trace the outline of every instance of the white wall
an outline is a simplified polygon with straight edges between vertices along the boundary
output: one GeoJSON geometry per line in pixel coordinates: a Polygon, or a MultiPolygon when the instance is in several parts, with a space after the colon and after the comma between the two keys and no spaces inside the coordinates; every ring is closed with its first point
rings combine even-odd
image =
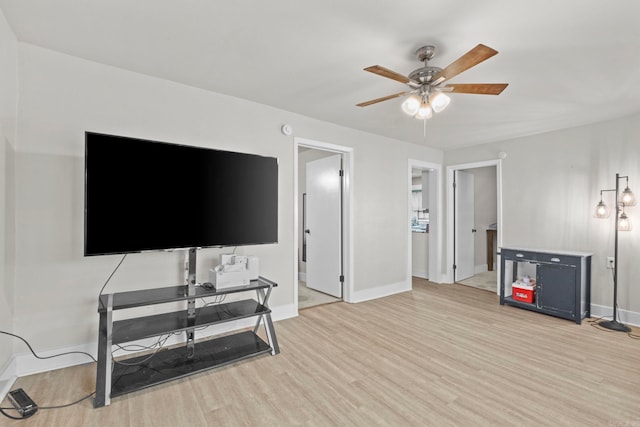
{"type": "MultiPolygon", "coordinates": [[[[0,237],[0,292],[0,330],[13,331],[13,301],[14,297],[13,284],[13,158],[13,145],[15,141],[15,136],[18,84],[17,76],[18,60],[18,43],[3,14],[0,9],[0,77],[0,132],[0,237]]],[[[0,380],[11,359],[12,349],[15,344],[14,339],[3,335],[0,338],[0,380]]],[[[0,384],[0,397],[2,394],[2,388],[0,384]]]]}
{"type": "MultiPolygon", "coordinates": [[[[353,190],[354,194],[354,289],[369,295],[378,295],[391,284],[411,283],[405,268],[407,259],[406,234],[406,166],[408,157],[440,164],[442,152],[337,126],[258,104],[118,69],[21,43],[19,49],[21,94],[16,153],[16,262],[14,322],[20,325],[21,333],[41,349],[54,349],[95,344],[97,328],[96,304],[98,291],[119,260],[120,256],[83,257],[83,132],[87,130],[275,156],[279,157],[279,244],[242,248],[260,257],[261,274],[279,283],[270,300],[276,316],[292,315],[294,290],[293,191],[293,137],[283,136],[279,130],[282,123],[292,124],[296,136],[354,148],[353,190]]],[[[108,285],[107,292],[182,284],[182,255],[177,253],[131,254],[108,285]]],[[[219,251],[208,249],[200,251],[198,280],[206,279],[206,268],[216,262],[219,251]]]]}
{"type": "MultiPolygon", "coordinates": [[[[600,189],[615,188],[615,172],[630,176],[629,186],[640,196],[640,114],[631,117],[502,142],[446,152],[445,163],[449,165],[496,159],[499,152],[504,151],[508,157],[502,161],[503,202],[503,246],[576,250],[593,252],[592,267],[592,305],[608,307],[607,315],[611,314],[613,290],[610,270],[605,269],[606,257],[613,254],[613,216],[608,220],[593,219],[593,210],[598,201],[600,189]]],[[[636,226],[633,231],[621,234],[620,240],[618,304],[622,311],[640,314],[640,288],[637,283],[640,272],[637,256],[640,252],[640,205],[628,210],[629,216],[636,226]]],[[[605,200],[612,206],[613,200],[605,194],[605,200]]]]}

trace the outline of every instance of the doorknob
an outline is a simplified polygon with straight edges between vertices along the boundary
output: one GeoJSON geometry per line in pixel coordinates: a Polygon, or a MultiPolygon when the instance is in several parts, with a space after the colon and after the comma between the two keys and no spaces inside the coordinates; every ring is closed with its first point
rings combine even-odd
{"type": "Polygon", "coordinates": [[[475,229],[476,228],[472,229],[472,233],[476,233],[478,231],[475,229]]]}
{"type": "Polygon", "coordinates": [[[310,234],[310,230],[308,229],[307,228],[304,232],[307,234],[310,234]]]}

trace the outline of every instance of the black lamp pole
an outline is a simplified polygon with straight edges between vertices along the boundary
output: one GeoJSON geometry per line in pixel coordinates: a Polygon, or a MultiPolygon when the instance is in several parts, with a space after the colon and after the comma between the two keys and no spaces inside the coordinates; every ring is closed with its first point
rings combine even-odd
{"type": "Polygon", "coordinates": [[[618,262],[618,226],[619,216],[621,209],[619,199],[619,179],[621,178],[617,172],[616,174],[615,202],[616,206],[615,215],[614,254],[613,291],[614,289],[613,300],[613,320],[609,321],[602,321],[598,323],[598,325],[611,330],[625,332],[630,332],[632,329],[622,323],[617,321],[617,284],[618,262]]]}

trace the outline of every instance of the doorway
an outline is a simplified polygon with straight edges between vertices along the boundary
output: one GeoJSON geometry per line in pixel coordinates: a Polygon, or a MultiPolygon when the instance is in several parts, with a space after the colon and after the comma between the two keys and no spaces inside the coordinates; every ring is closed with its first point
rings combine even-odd
{"type": "Polygon", "coordinates": [[[448,181],[447,188],[447,196],[449,217],[447,235],[447,274],[449,281],[487,290],[498,293],[499,274],[497,252],[502,240],[502,222],[501,207],[502,203],[501,184],[501,159],[491,161],[451,166],[447,168],[448,181]]]}
{"type": "Polygon", "coordinates": [[[298,285],[294,289],[295,304],[298,310],[318,305],[345,300],[349,301],[351,293],[351,253],[351,191],[350,187],[352,152],[349,148],[294,137],[295,155],[295,241],[297,242],[295,254],[295,281],[298,285]]]}
{"type": "Polygon", "coordinates": [[[407,251],[408,255],[407,276],[411,282],[412,277],[418,277],[437,283],[442,283],[441,266],[441,226],[442,211],[440,202],[441,196],[441,166],[437,164],[409,159],[408,166],[408,242],[407,251]]]}

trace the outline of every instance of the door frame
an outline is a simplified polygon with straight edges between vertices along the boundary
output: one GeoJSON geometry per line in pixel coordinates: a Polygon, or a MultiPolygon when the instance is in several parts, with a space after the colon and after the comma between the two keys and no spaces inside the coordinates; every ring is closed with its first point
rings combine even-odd
{"type": "MultiPolygon", "coordinates": [[[[445,275],[447,283],[453,283],[454,271],[453,272],[454,256],[454,195],[453,191],[454,171],[458,170],[471,169],[492,166],[496,166],[497,204],[497,249],[502,246],[502,159],[484,161],[446,166],[447,176],[446,192],[447,198],[447,247],[445,275]]],[[[500,283],[500,270],[498,267],[497,272],[498,276],[496,286],[496,293],[499,293],[498,283],[500,283]]],[[[500,257],[498,254],[495,259],[497,260],[497,264],[500,265],[500,257]]]]}
{"type": "Polygon", "coordinates": [[[413,214],[412,205],[412,173],[413,169],[426,170],[432,171],[434,179],[430,183],[429,199],[430,197],[429,242],[429,281],[437,283],[443,283],[443,278],[441,268],[442,259],[441,255],[442,241],[442,208],[441,197],[442,165],[414,159],[408,159],[408,182],[407,191],[408,195],[407,242],[407,278],[411,287],[412,267],[412,233],[410,225],[413,214]],[[435,201],[436,206],[432,213],[431,201],[435,201]]]}
{"type": "Polygon", "coordinates": [[[299,165],[298,152],[300,147],[333,152],[342,155],[344,176],[342,201],[343,205],[342,219],[343,223],[343,263],[344,269],[343,300],[350,303],[354,294],[353,283],[353,201],[353,148],[334,144],[297,137],[294,137],[294,169],[294,217],[293,226],[294,248],[293,252],[294,262],[293,278],[294,288],[294,302],[295,312],[298,313],[298,281],[299,271],[298,267],[299,247],[299,220],[298,209],[300,201],[298,196],[299,186],[299,165]]]}

